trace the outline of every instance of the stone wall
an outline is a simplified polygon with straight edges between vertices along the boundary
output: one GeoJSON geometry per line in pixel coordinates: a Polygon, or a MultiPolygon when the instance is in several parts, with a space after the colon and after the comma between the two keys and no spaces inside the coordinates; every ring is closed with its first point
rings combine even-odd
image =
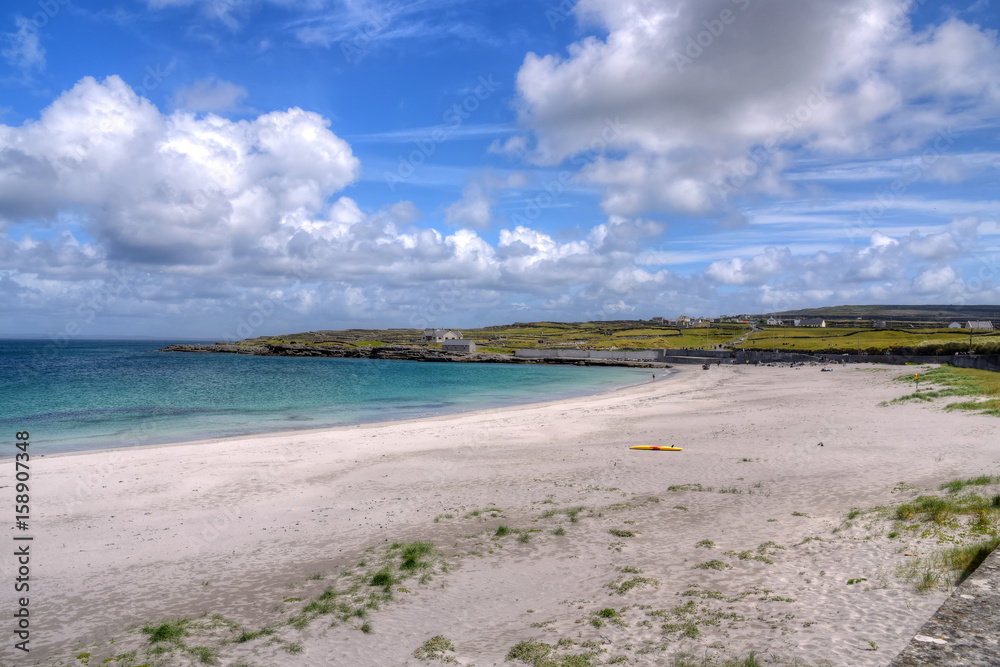
{"type": "Polygon", "coordinates": [[[560,359],[638,361],[697,364],[718,362],[743,364],[748,363],[774,363],[827,361],[853,363],[876,363],[893,365],[918,364],[950,364],[957,367],[982,369],[1000,372],[1000,355],[834,355],[830,354],[729,350],[672,349],[654,350],[589,350],[567,349],[554,350],[536,349],[516,349],[515,357],[524,359],[551,360],[560,359]]]}

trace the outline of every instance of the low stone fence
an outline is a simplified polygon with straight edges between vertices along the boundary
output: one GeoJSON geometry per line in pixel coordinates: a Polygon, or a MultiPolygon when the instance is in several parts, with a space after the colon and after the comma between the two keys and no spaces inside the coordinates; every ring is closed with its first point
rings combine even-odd
{"type": "Polygon", "coordinates": [[[997,549],[961,584],[913,638],[905,649],[890,663],[890,667],[961,666],[1000,665],[1000,572],[1000,549],[997,549]]]}
{"type": "Polygon", "coordinates": [[[564,360],[568,359],[587,360],[639,361],[690,364],[697,364],[718,362],[743,364],[750,363],[802,363],[822,361],[853,363],[875,363],[895,365],[916,364],[950,364],[957,367],[982,369],[1000,372],[1000,355],[904,355],[900,354],[880,355],[835,354],[730,350],[669,349],[644,350],[517,349],[514,354],[516,358],[545,360],[564,360]]]}
{"type": "Polygon", "coordinates": [[[957,355],[949,363],[954,366],[964,368],[971,368],[996,372],[1000,372],[1000,355],[983,355],[979,356],[973,355],[957,355]]]}
{"type": "Polygon", "coordinates": [[[515,357],[530,359],[594,359],[624,361],[650,361],[657,362],[661,360],[662,351],[658,350],[579,350],[573,349],[559,350],[515,349],[515,357]]]}

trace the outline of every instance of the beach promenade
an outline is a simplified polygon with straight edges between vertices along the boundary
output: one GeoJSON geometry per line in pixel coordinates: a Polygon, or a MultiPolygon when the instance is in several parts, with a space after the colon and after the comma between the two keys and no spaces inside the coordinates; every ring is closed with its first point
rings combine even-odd
{"type": "Polygon", "coordinates": [[[944,481],[1000,473],[1000,419],[945,411],[937,403],[879,405],[911,391],[893,379],[902,369],[856,364],[823,374],[816,366],[683,368],[648,384],[601,396],[413,421],[207,442],[48,457],[32,462],[38,530],[30,660],[5,649],[0,664],[77,665],[85,652],[91,665],[136,651],[113,665],[194,665],[207,655],[222,665],[426,665],[435,654],[462,664],[490,665],[544,654],[555,660],[577,655],[591,664],[669,664],[677,655],[743,657],[753,650],[764,664],[888,665],[951,593],[946,572],[926,586],[914,574],[932,563],[944,529],[969,542],[985,537],[957,516],[953,528],[894,521],[892,508],[923,495],[941,495],[944,481]],[[636,444],[677,445],[683,452],[629,451],[636,444]],[[159,628],[178,628],[176,637],[152,641],[159,628]]]}

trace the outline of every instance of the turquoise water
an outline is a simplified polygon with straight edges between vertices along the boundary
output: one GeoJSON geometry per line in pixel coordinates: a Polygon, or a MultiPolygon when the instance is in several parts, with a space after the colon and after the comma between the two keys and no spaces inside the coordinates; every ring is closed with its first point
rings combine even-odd
{"type": "Polygon", "coordinates": [[[72,341],[61,346],[49,341],[0,340],[0,458],[13,454],[2,442],[13,442],[15,431],[31,431],[33,452],[41,454],[142,445],[409,418],[593,394],[651,379],[649,371],[635,369],[499,364],[442,363],[324,358],[256,357],[247,355],[168,353],[157,350],[174,341],[72,341]]]}

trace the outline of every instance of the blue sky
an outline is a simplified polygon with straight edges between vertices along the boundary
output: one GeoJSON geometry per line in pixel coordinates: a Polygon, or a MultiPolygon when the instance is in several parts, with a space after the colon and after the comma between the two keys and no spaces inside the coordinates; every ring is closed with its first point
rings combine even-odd
{"type": "Polygon", "coordinates": [[[544,319],[568,321],[760,312],[849,303],[1000,303],[1000,51],[996,37],[1000,14],[987,0],[950,3],[885,0],[588,0],[555,2],[444,0],[157,0],[125,2],[6,2],[0,33],[0,334],[40,333],[61,338],[119,334],[221,338],[319,328],[473,326],[544,319]]]}

